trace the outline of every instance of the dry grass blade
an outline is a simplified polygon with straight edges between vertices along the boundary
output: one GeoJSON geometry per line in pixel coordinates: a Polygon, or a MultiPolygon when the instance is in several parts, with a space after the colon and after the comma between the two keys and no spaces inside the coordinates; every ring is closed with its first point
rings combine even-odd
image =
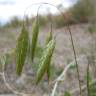
{"type": "Polygon", "coordinates": [[[28,46],[28,41],[29,37],[28,39],[28,33],[26,29],[24,28],[26,27],[23,27],[20,35],[17,42],[16,51],[16,72],[18,75],[22,75],[21,74],[25,60],[26,58],[28,46]]]}

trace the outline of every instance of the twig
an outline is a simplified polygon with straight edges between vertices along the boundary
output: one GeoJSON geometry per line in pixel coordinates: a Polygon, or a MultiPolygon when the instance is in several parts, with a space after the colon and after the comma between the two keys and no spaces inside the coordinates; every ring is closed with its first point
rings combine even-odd
{"type": "Polygon", "coordinates": [[[53,89],[52,92],[51,96],[55,96],[56,91],[58,84],[59,81],[58,80],[55,84],[53,89]]]}

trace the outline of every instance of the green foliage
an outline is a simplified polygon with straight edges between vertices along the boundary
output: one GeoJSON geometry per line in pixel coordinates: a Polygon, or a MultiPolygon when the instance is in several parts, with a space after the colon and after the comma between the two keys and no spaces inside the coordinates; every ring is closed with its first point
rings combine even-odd
{"type": "Polygon", "coordinates": [[[28,41],[29,37],[28,36],[28,32],[25,28],[24,25],[21,31],[20,35],[17,42],[16,51],[16,72],[18,75],[22,75],[21,74],[25,61],[28,49],[28,41]]]}

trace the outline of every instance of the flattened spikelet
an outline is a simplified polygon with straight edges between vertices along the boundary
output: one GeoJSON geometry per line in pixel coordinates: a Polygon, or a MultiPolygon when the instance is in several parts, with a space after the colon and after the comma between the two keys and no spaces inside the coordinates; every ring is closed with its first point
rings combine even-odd
{"type": "MultiPolygon", "coordinates": [[[[45,45],[46,44],[47,45],[52,39],[52,31],[48,32],[46,39],[45,45]]],[[[47,61],[48,65],[47,70],[48,82],[50,78],[50,69],[51,57],[53,56],[50,56],[50,58],[48,62],[47,61]]]]}
{"type": "Polygon", "coordinates": [[[47,62],[48,64],[47,70],[48,82],[50,79],[50,74],[51,74],[50,70],[51,60],[53,54],[53,52],[49,58],[49,61],[47,62]]]}
{"type": "Polygon", "coordinates": [[[36,20],[33,25],[32,38],[31,51],[31,55],[32,63],[35,55],[35,53],[36,47],[38,38],[39,28],[38,20],[36,20]]]}
{"type": "Polygon", "coordinates": [[[17,41],[16,52],[16,73],[17,75],[21,75],[21,74],[25,60],[26,58],[28,46],[28,41],[29,37],[28,39],[28,33],[26,29],[24,28],[26,27],[23,27],[19,37],[17,41]]]}
{"type": "Polygon", "coordinates": [[[36,75],[36,84],[38,84],[42,78],[48,67],[48,63],[49,65],[48,61],[49,63],[51,59],[50,59],[52,56],[55,46],[55,40],[54,39],[52,40],[47,44],[46,49],[45,49],[40,61],[40,65],[36,75]]]}

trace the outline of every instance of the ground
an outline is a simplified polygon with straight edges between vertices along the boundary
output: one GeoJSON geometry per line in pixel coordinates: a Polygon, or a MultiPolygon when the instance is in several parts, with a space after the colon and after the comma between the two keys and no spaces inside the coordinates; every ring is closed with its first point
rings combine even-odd
{"type": "MultiPolygon", "coordinates": [[[[14,70],[15,70],[15,63],[13,59],[10,65],[9,63],[6,67],[5,74],[6,80],[12,88],[13,89],[16,91],[23,92],[31,94],[36,94],[31,96],[47,96],[48,93],[50,93],[53,86],[54,85],[49,86],[45,79],[44,83],[43,80],[38,86],[34,85],[32,81],[33,81],[34,77],[34,73],[32,69],[30,64],[26,64],[24,70],[21,77],[17,77],[14,70]]],[[[89,61],[89,60],[87,57],[91,54],[92,50],[95,52],[95,46],[91,43],[95,42],[96,33],[95,32],[92,34],[88,32],[88,24],[78,24],[70,26],[70,27],[72,34],[77,58],[81,58],[80,59],[78,62],[80,75],[80,80],[82,85],[86,84],[85,78],[86,76],[86,67],[89,61]]],[[[74,60],[74,53],[72,48],[72,44],[69,32],[66,26],[62,28],[57,28],[59,29],[53,28],[53,35],[56,36],[56,48],[54,54],[52,63],[55,67],[58,72],[56,73],[58,73],[51,81],[57,77],[64,69],[68,64],[74,60]]],[[[20,32],[21,28],[8,28],[4,29],[0,29],[0,55],[1,55],[7,50],[11,50],[9,49],[15,48],[16,40],[17,37],[20,32]]],[[[75,68],[73,67],[68,71],[67,76],[64,82],[60,83],[57,89],[58,96],[62,96],[64,95],[64,91],[68,90],[72,90],[71,91],[78,87],[77,73],[75,68]]],[[[44,45],[44,40],[46,36],[46,34],[50,29],[49,30],[46,26],[45,28],[41,28],[40,31],[38,43],[42,45],[44,45]]],[[[12,91],[11,91],[5,86],[4,81],[3,82],[1,75],[0,78],[0,94],[12,94],[12,91]]],[[[93,68],[92,65],[90,68],[92,74],[95,74],[92,72],[93,68]]],[[[31,27],[29,27],[30,33],[31,35],[31,27]]],[[[94,76],[95,75],[92,75],[92,79],[94,76]]],[[[77,94],[75,92],[74,96],[77,94]]],[[[0,70],[1,70],[2,73],[2,67],[0,70]]],[[[96,58],[96,53],[95,56],[96,58]]]]}

